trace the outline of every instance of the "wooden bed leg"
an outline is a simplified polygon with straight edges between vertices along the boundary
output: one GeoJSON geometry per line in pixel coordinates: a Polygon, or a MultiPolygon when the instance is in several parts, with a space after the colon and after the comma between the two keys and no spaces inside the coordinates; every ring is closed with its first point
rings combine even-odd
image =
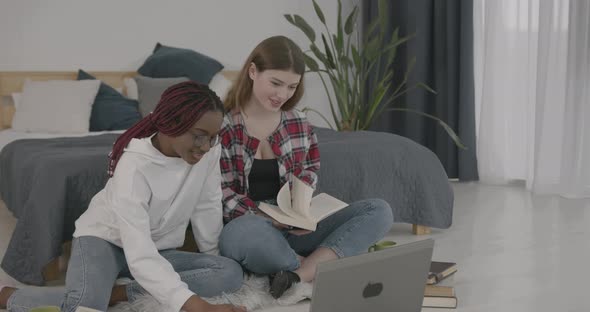
{"type": "Polygon", "coordinates": [[[70,257],[71,257],[71,249],[72,243],[73,242],[69,241],[62,244],[62,254],[59,258],[59,266],[60,272],[66,273],[68,265],[70,257]]]}
{"type": "Polygon", "coordinates": [[[50,263],[45,266],[42,273],[44,278],[45,282],[50,282],[58,280],[64,277],[65,272],[66,272],[69,260],[71,253],[71,242],[67,242],[62,245],[62,254],[56,258],[51,261],[50,263]]]}
{"type": "Polygon", "coordinates": [[[49,282],[54,281],[59,279],[61,275],[60,268],[60,260],[61,256],[57,258],[56,258],[44,267],[43,272],[43,277],[45,281],[45,282],[49,282]]]}
{"type": "Polygon", "coordinates": [[[412,227],[412,233],[416,235],[421,235],[430,234],[431,232],[431,228],[427,226],[417,225],[418,224],[413,224],[412,227]]]}

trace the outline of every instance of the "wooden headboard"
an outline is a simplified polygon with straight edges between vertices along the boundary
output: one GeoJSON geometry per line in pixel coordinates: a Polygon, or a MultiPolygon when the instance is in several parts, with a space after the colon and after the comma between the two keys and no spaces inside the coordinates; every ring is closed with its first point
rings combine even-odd
{"type": "MultiPolygon", "coordinates": [[[[23,87],[25,80],[41,81],[52,80],[77,80],[77,71],[36,72],[32,71],[12,71],[10,72],[0,72],[0,129],[10,128],[15,110],[11,97],[12,93],[22,92],[23,87]]],[[[104,71],[102,72],[88,72],[93,76],[114,88],[124,88],[124,79],[134,77],[138,73],[131,71],[104,71]]],[[[222,71],[222,74],[228,79],[233,81],[238,75],[238,71],[222,71]]]]}

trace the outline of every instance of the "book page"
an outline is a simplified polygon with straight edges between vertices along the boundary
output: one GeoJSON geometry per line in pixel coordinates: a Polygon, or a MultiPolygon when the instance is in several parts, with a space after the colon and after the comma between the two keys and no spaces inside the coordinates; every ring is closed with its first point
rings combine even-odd
{"type": "Polygon", "coordinates": [[[283,224],[292,226],[303,229],[314,231],[316,230],[317,225],[315,222],[306,220],[299,217],[295,218],[284,213],[279,207],[262,202],[259,205],[259,209],[277,221],[283,224]]]}
{"type": "Polygon", "coordinates": [[[312,199],[313,189],[298,178],[294,176],[293,183],[293,188],[291,196],[292,198],[292,209],[298,214],[309,220],[313,219],[310,214],[310,206],[312,199]]]}
{"type": "Polygon", "coordinates": [[[281,188],[277,196],[277,202],[278,206],[277,208],[279,209],[285,214],[295,218],[300,218],[303,216],[298,215],[296,211],[293,210],[292,205],[292,201],[291,194],[289,186],[289,183],[285,183],[281,188]]]}
{"type": "Polygon", "coordinates": [[[311,201],[311,207],[310,209],[311,219],[315,221],[315,222],[319,222],[334,213],[348,206],[348,204],[336,198],[325,193],[321,193],[313,198],[311,201]]]}

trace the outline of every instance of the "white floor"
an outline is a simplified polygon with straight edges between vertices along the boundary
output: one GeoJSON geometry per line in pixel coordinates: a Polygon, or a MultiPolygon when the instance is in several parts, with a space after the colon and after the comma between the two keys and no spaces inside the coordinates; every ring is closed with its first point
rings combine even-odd
{"type": "MultiPolygon", "coordinates": [[[[570,200],[562,198],[533,196],[520,187],[484,186],[476,183],[466,184],[453,184],[456,196],[453,226],[445,230],[434,229],[431,236],[415,236],[410,233],[410,224],[396,224],[387,238],[402,243],[432,237],[436,240],[434,259],[458,262],[459,270],[454,278],[459,304],[457,311],[498,312],[515,311],[521,312],[590,311],[589,289],[590,269],[590,200],[570,200]]],[[[16,221],[5,208],[0,207],[0,257],[4,252],[16,221]]],[[[308,311],[309,303],[303,303],[296,306],[267,309],[264,312],[295,312],[308,311]]],[[[5,273],[0,270],[0,279],[6,279],[5,273]]],[[[439,311],[434,308],[427,311],[439,311]]]]}

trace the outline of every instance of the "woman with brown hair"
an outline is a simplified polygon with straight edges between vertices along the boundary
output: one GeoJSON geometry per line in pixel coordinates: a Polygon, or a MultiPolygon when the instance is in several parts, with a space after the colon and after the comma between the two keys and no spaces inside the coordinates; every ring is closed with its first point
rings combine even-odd
{"type": "Polygon", "coordinates": [[[270,293],[277,299],[294,283],[313,280],[318,263],[362,253],[379,240],[390,230],[393,220],[391,208],[384,200],[372,199],[355,202],[320,222],[314,232],[292,228],[280,223],[258,210],[258,203],[263,201],[275,204],[279,189],[286,183],[292,183],[295,176],[314,189],[317,182],[317,172],[321,165],[316,135],[304,114],[294,109],[304,94],[305,65],[303,52],[292,40],[283,36],[275,36],[262,41],[252,52],[241,69],[238,79],[230,90],[224,104],[226,113],[220,134],[222,147],[221,164],[224,215],[225,225],[220,238],[220,251],[222,255],[236,260],[248,271],[259,274],[268,274],[270,278],[270,293]]]}

